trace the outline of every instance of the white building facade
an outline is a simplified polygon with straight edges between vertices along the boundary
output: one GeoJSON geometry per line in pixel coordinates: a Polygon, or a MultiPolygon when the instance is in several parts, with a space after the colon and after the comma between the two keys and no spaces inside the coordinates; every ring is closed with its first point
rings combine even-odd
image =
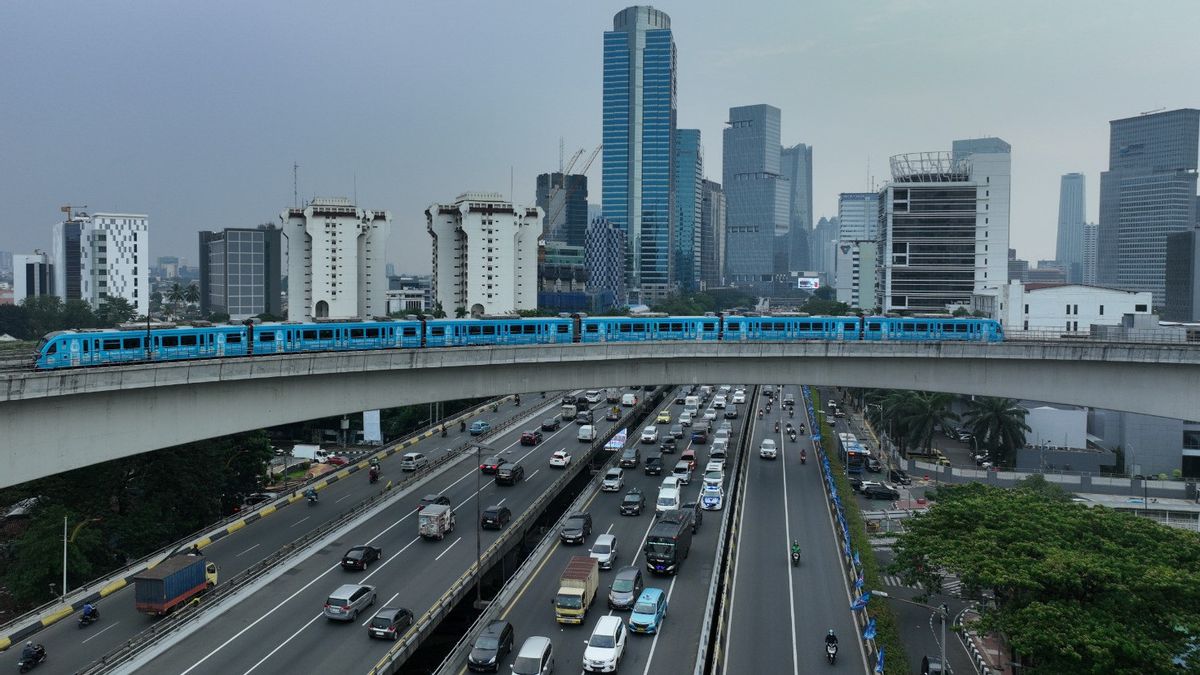
{"type": "Polygon", "coordinates": [[[281,212],[282,230],[287,240],[288,260],[288,321],[308,321],[314,319],[366,319],[387,314],[386,293],[388,287],[385,264],[386,246],[392,219],[390,212],[361,209],[346,198],[317,198],[302,208],[291,208],[281,212]]]}
{"type": "Polygon", "coordinates": [[[1053,285],[1027,284],[1015,281],[999,288],[985,289],[972,295],[971,308],[1001,322],[1006,331],[1089,332],[1092,325],[1120,325],[1125,314],[1150,315],[1152,294],[1148,292],[1133,292],[1101,287],[1072,284],[1053,285]]]}
{"type": "Polygon", "coordinates": [[[836,250],[836,301],[848,304],[851,308],[874,309],[875,301],[877,242],[873,240],[860,240],[856,241],[839,241],[836,250]]]}
{"type": "Polygon", "coordinates": [[[468,192],[458,196],[452,204],[432,204],[426,211],[427,229],[433,240],[433,297],[448,316],[455,317],[460,308],[472,316],[512,314],[521,310],[537,309],[537,270],[538,242],[543,214],[540,208],[516,205],[504,200],[498,193],[468,192]]]}
{"type": "Polygon", "coordinates": [[[12,254],[13,292],[13,303],[20,306],[25,298],[53,295],[53,268],[50,255],[43,252],[37,252],[33,254],[12,254]]]}
{"type": "Polygon", "coordinates": [[[82,217],[79,228],[80,298],[98,309],[111,297],[123,297],[134,307],[138,315],[146,315],[149,311],[150,288],[149,283],[148,216],[144,214],[95,213],[88,217],[82,217]]]}

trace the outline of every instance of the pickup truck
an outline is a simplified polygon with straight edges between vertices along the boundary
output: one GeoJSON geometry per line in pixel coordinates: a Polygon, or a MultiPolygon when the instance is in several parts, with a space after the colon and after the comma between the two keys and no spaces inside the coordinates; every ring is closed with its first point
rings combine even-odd
{"type": "Polygon", "coordinates": [[[572,556],[560,578],[558,593],[553,599],[556,621],[561,624],[582,624],[587,611],[595,596],[599,581],[598,563],[596,559],[583,556],[572,556]]]}
{"type": "Polygon", "coordinates": [[[137,611],[156,616],[166,615],[180,605],[214,587],[218,577],[217,566],[199,555],[176,555],[161,562],[135,577],[135,607],[137,611]]]}
{"type": "Polygon", "coordinates": [[[442,540],[446,534],[453,531],[456,523],[456,515],[450,506],[442,504],[430,504],[421,509],[418,515],[420,536],[427,539],[442,540]]]}

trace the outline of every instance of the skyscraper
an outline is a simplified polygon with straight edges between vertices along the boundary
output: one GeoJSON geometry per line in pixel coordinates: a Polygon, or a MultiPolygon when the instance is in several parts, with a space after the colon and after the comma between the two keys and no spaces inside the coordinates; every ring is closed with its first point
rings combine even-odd
{"type": "Polygon", "coordinates": [[[1167,249],[1165,265],[1165,301],[1161,314],[1163,319],[1171,321],[1190,322],[1200,321],[1200,230],[1191,229],[1167,234],[1167,249]]]}
{"type": "Polygon", "coordinates": [[[627,233],[628,251],[626,266],[627,288],[631,302],[647,302],[666,297],[673,289],[671,268],[673,196],[671,174],[676,122],[676,51],[668,14],[647,6],[632,6],[614,15],[613,30],[604,32],[603,75],[603,131],[602,198],[604,218],[627,233]]]}
{"type": "Polygon", "coordinates": [[[834,285],[835,281],[836,259],[836,249],[840,234],[840,228],[839,217],[829,218],[821,217],[811,233],[810,240],[810,260],[812,269],[822,275],[824,285],[834,285]]]}
{"type": "Polygon", "coordinates": [[[29,255],[18,254],[12,256],[13,296],[13,304],[20,305],[27,298],[53,295],[52,285],[54,277],[50,255],[43,252],[39,251],[29,255]]]}
{"type": "Polygon", "coordinates": [[[1097,283],[1127,290],[1152,292],[1155,306],[1161,306],[1165,300],[1166,237],[1169,233],[1183,231],[1195,226],[1197,215],[1197,156],[1200,143],[1200,109],[1180,109],[1110,121],[1109,170],[1101,174],[1097,283]]]}
{"type": "Polygon", "coordinates": [[[587,175],[555,173],[538,174],[536,186],[536,205],[543,210],[544,215],[541,236],[547,241],[558,241],[569,245],[583,247],[588,219],[587,190],[587,175]]]}
{"type": "Polygon", "coordinates": [[[848,241],[875,240],[877,236],[879,195],[875,193],[840,193],[838,204],[838,220],[840,224],[839,239],[848,241]]]}
{"type": "Polygon", "coordinates": [[[346,198],[316,198],[301,208],[288,208],[280,214],[288,249],[288,321],[308,321],[314,318],[370,318],[385,315],[387,285],[384,257],[391,224],[390,212],[361,209],[346,198]]]}
{"type": "Polygon", "coordinates": [[[1085,176],[1081,173],[1070,173],[1061,176],[1059,210],[1057,232],[1056,260],[1063,264],[1067,271],[1067,275],[1069,283],[1081,283],[1083,279],[1084,242],[1086,217],[1085,186],[1085,176]]]}
{"type": "Polygon", "coordinates": [[[627,291],[625,285],[625,261],[627,257],[627,236],[625,230],[601,218],[592,221],[587,230],[585,253],[585,264],[589,275],[588,288],[595,293],[610,293],[618,306],[626,304],[627,291]]]}
{"type": "Polygon", "coordinates": [[[703,157],[700,129],[680,129],[675,132],[673,182],[675,215],[674,220],[673,257],[674,281],[682,291],[691,291],[699,288],[701,259],[701,213],[703,197],[703,157]]]}
{"type": "Polygon", "coordinates": [[[701,218],[701,282],[705,288],[724,287],[726,229],[725,206],[725,198],[721,184],[705,179],[702,186],[703,192],[701,218]]]}
{"type": "Polygon", "coordinates": [[[227,228],[222,231],[199,231],[200,309],[203,315],[214,313],[228,314],[231,320],[239,321],[265,313],[281,316],[282,239],[280,230],[269,224],[254,228],[227,228]]]}
{"type": "Polygon", "coordinates": [[[1082,242],[1082,268],[1080,282],[1085,285],[1097,285],[1097,261],[1098,225],[1094,223],[1084,224],[1082,242]]]}
{"type": "Polygon", "coordinates": [[[803,143],[781,150],[781,173],[789,182],[788,235],[788,271],[793,272],[801,272],[811,269],[809,245],[813,226],[812,147],[803,143]]]}
{"type": "Polygon", "coordinates": [[[144,214],[98,213],[90,215],[79,213],[55,226],[53,234],[55,293],[65,300],[82,299],[96,309],[110,297],[122,297],[128,301],[140,316],[149,313],[149,296],[148,217],[144,214]]]}
{"type": "Polygon", "coordinates": [[[744,286],[768,286],[775,276],[775,239],[777,234],[787,237],[789,197],[788,180],[782,176],[780,164],[780,109],[770,105],[760,104],[730,108],[728,126],[723,133],[723,183],[726,199],[727,245],[727,279],[733,284],[744,286]]]}
{"type": "Polygon", "coordinates": [[[72,213],[65,220],[54,224],[52,228],[51,263],[54,280],[52,284],[53,293],[64,301],[81,299],[81,235],[84,222],[88,217],[86,213],[72,213]]]}

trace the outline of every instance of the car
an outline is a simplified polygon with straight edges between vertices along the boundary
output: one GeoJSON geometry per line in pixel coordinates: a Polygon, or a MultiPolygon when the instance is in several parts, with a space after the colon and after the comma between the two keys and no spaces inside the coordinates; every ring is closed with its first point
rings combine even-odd
{"type": "Polygon", "coordinates": [[[695,533],[698,529],[702,522],[703,516],[703,511],[701,510],[699,502],[688,502],[683,504],[678,508],[690,514],[692,519],[692,532],[695,533]]]}
{"type": "Polygon", "coordinates": [[[575,424],[580,425],[593,424],[594,420],[593,414],[591,410],[584,410],[577,413],[574,420],[575,424]]]}
{"type": "Polygon", "coordinates": [[[676,487],[668,487],[664,486],[659,489],[655,507],[656,516],[660,516],[663,514],[677,509],[680,503],[680,489],[676,487]]]}
{"type": "Polygon", "coordinates": [[[253,506],[276,499],[279,495],[274,492],[260,492],[258,493],[252,493],[245,498],[242,505],[238,510],[253,506]]]}
{"type": "Polygon", "coordinates": [[[337,466],[345,466],[349,464],[349,460],[347,458],[337,455],[329,455],[326,459],[326,463],[330,465],[337,466]]]}
{"type": "Polygon", "coordinates": [[[664,439],[663,439],[659,446],[660,452],[664,454],[672,454],[676,452],[677,446],[677,440],[673,437],[670,436],[664,439]]]}
{"type": "Polygon", "coordinates": [[[383,607],[373,616],[367,627],[369,637],[387,639],[397,641],[413,623],[413,614],[410,609],[398,607],[383,607]]]}
{"type": "Polygon", "coordinates": [[[718,395],[714,397],[712,407],[716,409],[725,409],[727,405],[727,398],[723,395],[718,395]]]}
{"type": "Polygon", "coordinates": [[[446,496],[441,494],[431,493],[423,496],[415,509],[418,512],[422,510],[425,506],[436,504],[450,506],[452,501],[446,496]]]}
{"type": "Polygon", "coordinates": [[[853,491],[861,493],[864,488],[870,486],[877,486],[883,484],[877,481],[864,480],[858,477],[850,477],[849,482],[853,491]]]}
{"type": "Polygon", "coordinates": [[[567,394],[562,397],[561,402],[564,405],[574,405],[578,403],[579,399],[575,395],[571,394],[567,394]]]}
{"type": "Polygon", "coordinates": [[[723,486],[724,478],[723,472],[719,470],[705,472],[702,481],[702,489],[713,487],[719,488],[723,486]]]}
{"type": "Polygon", "coordinates": [[[477,420],[470,425],[469,432],[471,436],[478,436],[486,433],[491,430],[491,426],[489,422],[482,420],[477,420]]]}
{"type": "Polygon", "coordinates": [[[554,671],[555,661],[553,654],[553,646],[549,638],[542,636],[532,636],[525,640],[512,664],[511,669],[513,675],[547,675],[554,671]]]}
{"type": "Polygon", "coordinates": [[[691,441],[696,444],[706,444],[708,441],[708,431],[704,429],[695,429],[691,435],[691,441]]]}
{"type": "Polygon", "coordinates": [[[706,419],[701,419],[695,421],[693,425],[693,431],[698,430],[706,432],[711,433],[712,429],[712,425],[710,420],[706,419]]]}
{"type": "Polygon", "coordinates": [[[561,426],[561,420],[557,417],[551,417],[543,420],[541,424],[541,429],[544,431],[557,431],[561,426]]]}
{"type": "Polygon", "coordinates": [[[376,600],[375,586],[359,584],[344,584],[335,589],[327,598],[322,612],[329,620],[356,621],[360,613],[368,607],[373,606],[376,600]]]}
{"type": "Polygon", "coordinates": [[[872,456],[868,458],[865,467],[867,471],[874,473],[881,473],[883,469],[882,464],[878,458],[872,456]]]}
{"type": "Polygon", "coordinates": [[[680,488],[681,484],[679,478],[673,475],[664,476],[660,484],[660,488],[680,488]]]}
{"type": "Polygon", "coordinates": [[[370,563],[377,561],[381,558],[382,552],[380,548],[367,545],[361,545],[350,548],[343,556],[341,563],[342,569],[364,570],[368,569],[370,563]]]}
{"type": "Polygon", "coordinates": [[[641,515],[644,509],[645,503],[644,495],[640,489],[635,487],[628,491],[623,498],[620,507],[620,514],[634,516],[641,515]]]}
{"type": "Polygon", "coordinates": [[[659,442],[659,434],[656,426],[648,426],[643,429],[640,438],[641,442],[645,444],[651,444],[659,442]]]}
{"type": "Polygon", "coordinates": [[[700,494],[700,507],[704,510],[719,510],[723,509],[724,491],[720,485],[712,485],[706,484],[700,494]]]}
{"type": "Polygon", "coordinates": [[[667,600],[666,593],[657,588],[645,588],[634,604],[628,624],[630,632],[648,634],[655,634],[659,631],[667,610],[667,600]]]}
{"type": "Polygon", "coordinates": [[[762,388],[762,394],[768,398],[772,398],[775,393],[775,389],[773,385],[764,385],[762,388]]]}
{"type": "Polygon", "coordinates": [[[543,433],[539,430],[526,430],[521,434],[520,441],[521,445],[526,446],[535,446],[542,442],[543,438],[543,433]]]}
{"type": "Polygon", "coordinates": [[[666,409],[663,409],[656,415],[656,423],[670,424],[672,417],[670,411],[666,409]]]}
{"type": "Polygon", "coordinates": [[[618,421],[621,417],[621,413],[620,408],[611,408],[606,415],[605,418],[608,421],[618,421]]]}
{"type": "Polygon", "coordinates": [[[705,467],[705,472],[706,474],[712,471],[724,472],[725,462],[723,458],[710,458],[705,467]]]}
{"type": "Polygon", "coordinates": [[[586,642],[587,646],[583,654],[582,664],[584,671],[595,672],[615,672],[619,667],[625,648],[627,631],[621,618],[614,616],[609,615],[600,617],[590,637],[586,642]]]}
{"type": "Polygon", "coordinates": [[[678,422],[681,426],[686,427],[691,426],[692,422],[692,415],[688,411],[684,411],[680,416],[678,422]]]}
{"type": "Polygon", "coordinates": [[[644,475],[661,475],[663,468],[662,454],[657,453],[647,455],[643,463],[644,475]]]}
{"type": "Polygon", "coordinates": [[[728,438],[717,438],[712,441],[712,445],[709,451],[710,458],[719,457],[723,459],[726,457],[728,449],[728,438]]]}
{"type": "Polygon", "coordinates": [[[777,449],[775,441],[772,439],[765,439],[761,441],[759,452],[761,458],[768,459],[773,459],[777,458],[777,449]]]}
{"type": "Polygon", "coordinates": [[[901,469],[893,469],[889,471],[889,480],[895,483],[904,486],[912,485],[912,480],[908,473],[901,469]]]}
{"type": "Polygon", "coordinates": [[[617,570],[610,588],[607,601],[609,609],[620,610],[631,608],[639,596],[643,588],[643,580],[640,568],[636,566],[629,566],[617,570]]]}
{"type": "Polygon", "coordinates": [[[684,434],[684,430],[683,425],[679,424],[675,424],[670,427],[669,432],[669,437],[676,439],[681,439],[684,434]]]}
{"type": "Polygon", "coordinates": [[[598,390],[587,390],[584,397],[586,401],[590,404],[594,404],[598,403],[602,400],[603,396],[602,392],[598,390]]]}
{"type": "Polygon", "coordinates": [[[688,448],[680,455],[680,461],[687,461],[689,464],[689,470],[694,470],[697,462],[695,449],[688,448]]]}
{"type": "Polygon", "coordinates": [[[503,485],[512,486],[525,479],[525,470],[519,463],[505,462],[496,471],[495,483],[498,485],[503,485]]]}
{"type": "Polygon", "coordinates": [[[502,529],[507,523],[511,521],[512,515],[511,511],[508,507],[501,505],[494,505],[486,507],[481,513],[480,520],[480,527],[487,529],[502,529]]]}
{"type": "Polygon", "coordinates": [[[485,474],[494,475],[500,466],[505,460],[499,456],[491,456],[484,459],[479,468],[481,472],[485,474]]]}
{"type": "Polygon", "coordinates": [[[680,405],[684,404],[686,400],[686,396],[688,395],[688,391],[682,389],[677,391],[674,399],[674,403],[680,405]]]}
{"type": "Polygon", "coordinates": [[[795,399],[793,394],[786,394],[782,400],[782,405],[786,407],[794,407],[795,403],[795,399]]]}
{"type": "Polygon", "coordinates": [[[621,468],[636,468],[640,461],[640,450],[635,446],[631,446],[631,447],[624,449],[618,463],[621,468]]]}
{"type": "Polygon", "coordinates": [[[590,514],[585,512],[574,512],[567,517],[560,530],[560,540],[565,544],[582,544],[591,533],[592,525],[592,520],[590,514]]]}
{"type": "Polygon", "coordinates": [[[726,420],[735,419],[739,416],[739,412],[737,406],[731,404],[724,409],[723,415],[726,420]]]}
{"type": "Polygon", "coordinates": [[[718,414],[715,409],[710,407],[703,412],[703,419],[711,421],[717,419],[718,414]]]}
{"type": "Polygon", "coordinates": [[[871,485],[864,485],[860,494],[869,499],[885,499],[894,501],[899,499],[900,495],[899,491],[890,485],[884,484],[875,484],[871,485]]]}
{"type": "Polygon", "coordinates": [[[746,393],[742,390],[738,390],[733,393],[732,400],[732,404],[744,404],[746,401],[746,393]]]}
{"type": "Polygon", "coordinates": [[[611,569],[614,565],[618,556],[618,549],[615,535],[606,533],[599,535],[589,550],[589,557],[597,560],[600,569],[611,569]]]}
{"type": "Polygon", "coordinates": [[[684,460],[680,460],[675,465],[672,472],[673,476],[679,479],[680,484],[685,485],[690,484],[691,470],[691,464],[684,460]]]}
{"type": "Polygon", "coordinates": [[[550,467],[563,468],[568,466],[571,460],[569,453],[564,448],[551,454],[549,461],[550,467]]]}
{"type": "Polygon", "coordinates": [[[468,669],[472,671],[498,672],[505,658],[512,650],[515,636],[513,627],[508,621],[497,619],[489,622],[479,634],[473,644],[467,660],[468,669]]]}
{"type": "Polygon", "coordinates": [[[604,475],[601,485],[601,491],[608,492],[615,492],[620,491],[623,486],[623,470],[619,468],[610,468],[604,475]]]}

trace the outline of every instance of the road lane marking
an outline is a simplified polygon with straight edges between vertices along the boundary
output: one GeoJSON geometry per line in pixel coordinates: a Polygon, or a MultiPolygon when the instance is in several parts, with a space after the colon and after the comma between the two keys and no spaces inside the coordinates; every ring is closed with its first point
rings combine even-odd
{"type": "Polygon", "coordinates": [[[446,548],[442,553],[435,557],[435,561],[439,560],[455,545],[461,541],[463,537],[461,536],[448,546],[446,548]]]}
{"type": "Polygon", "coordinates": [[[653,638],[650,651],[647,657],[646,666],[642,675],[648,675],[654,655],[659,637],[661,635],[665,621],[665,615],[669,610],[671,598],[675,584],[678,578],[678,571],[670,583],[667,593],[667,607],[656,631],[653,638]]]}
{"type": "Polygon", "coordinates": [[[261,545],[262,544],[256,544],[237,554],[235,554],[235,557],[239,557],[244,554],[247,553],[261,545]]]}
{"type": "Polygon", "coordinates": [[[243,673],[243,675],[248,675],[256,669],[272,656],[285,646],[298,635],[322,617],[323,613],[319,613],[298,629],[274,649],[243,673]]]}
{"type": "Polygon", "coordinates": [[[307,516],[288,526],[290,527],[294,527],[304,522],[310,518],[312,516],[307,516]]]}
{"type": "MultiPolygon", "coordinates": [[[[791,566],[790,553],[790,543],[793,539],[790,528],[790,517],[788,499],[787,476],[787,454],[785,450],[783,428],[777,420],[779,438],[781,473],[783,485],[783,494],[786,540],[785,545],[788,556],[785,562],[787,566],[791,566]]],[[[794,574],[788,570],[789,604],[791,627],[793,672],[800,672],[798,664],[798,647],[796,633],[795,598],[794,593],[794,574]]]]}
{"type": "MultiPolygon", "coordinates": [[[[740,570],[740,554],[744,546],[740,539],[745,536],[744,523],[745,515],[748,510],[744,494],[741,495],[742,503],[737,526],[738,538],[738,543],[735,555],[733,579],[730,592],[730,605],[729,614],[731,626],[733,621],[737,583],[740,570]]],[[[723,661],[722,674],[728,675],[728,670],[732,645],[733,630],[729,630],[726,634],[725,656],[723,661]]],[[[752,414],[742,429],[743,433],[749,434],[749,439],[753,441],[756,420],[752,414]]],[[[745,478],[742,484],[742,490],[746,490],[749,482],[749,458],[752,448],[752,444],[744,449],[749,455],[741,461],[747,461],[745,478]]],[[[750,399],[752,409],[754,399],[750,399]]]]}
{"type": "Polygon", "coordinates": [[[376,610],[369,618],[360,625],[366,627],[377,615],[379,611],[388,606],[398,597],[399,593],[397,592],[386,602],[381,605],[380,610],[376,610]]]}
{"type": "Polygon", "coordinates": [[[540,468],[531,473],[527,478],[526,476],[525,480],[529,480],[533,478],[540,470],[540,468]]]}
{"type": "Polygon", "coordinates": [[[103,629],[95,633],[89,637],[81,641],[81,644],[85,644],[88,642],[111,628],[116,626],[120,621],[112,623],[103,629]]]}
{"type": "Polygon", "coordinates": [[[352,496],[353,496],[354,493],[349,493],[334,501],[336,502],[333,503],[338,503],[352,496]]]}

